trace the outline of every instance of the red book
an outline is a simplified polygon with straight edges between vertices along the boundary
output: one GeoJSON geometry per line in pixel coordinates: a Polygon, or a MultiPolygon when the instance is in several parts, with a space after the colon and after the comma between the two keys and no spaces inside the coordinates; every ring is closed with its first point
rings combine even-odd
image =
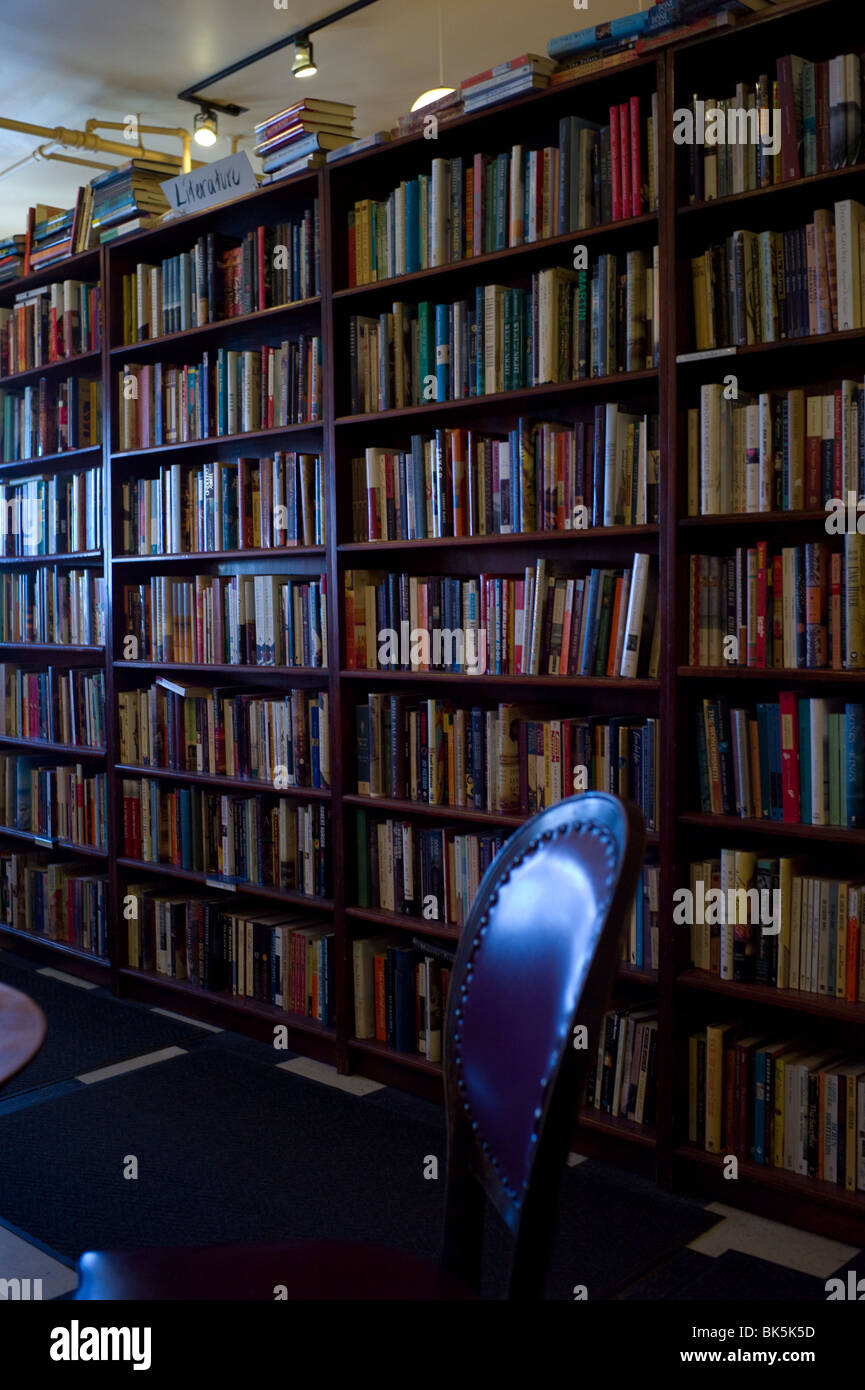
{"type": "Polygon", "coordinates": [[[807,404],[806,407],[805,473],[805,509],[810,510],[819,510],[821,500],[820,496],[821,484],[821,454],[822,442],[818,424],[818,430],[816,434],[807,433],[807,404]]]}
{"type": "Polygon", "coordinates": [[[759,668],[766,668],[766,630],[768,599],[767,553],[765,540],[757,543],[757,611],[755,657],[755,666],[759,668]]]}
{"type": "MultiPolygon", "coordinates": [[[[619,105],[619,159],[621,171],[621,214],[623,218],[628,216],[631,205],[630,135],[630,120],[628,103],[624,102],[619,105]]],[[[611,163],[616,156],[611,144],[611,163]]]]}
{"type": "Polygon", "coordinates": [[[257,301],[256,308],[260,311],[268,307],[266,300],[265,285],[265,226],[259,226],[256,230],[256,256],[257,282],[257,301]]]}
{"type": "Polygon", "coordinates": [[[852,913],[848,916],[847,935],[846,976],[845,997],[850,1002],[858,1002],[858,997],[859,927],[858,914],[852,913]]]}
{"type": "Polygon", "coordinates": [[[817,151],[817,172],[822,173],[830,170],[829,133],[828,70],[828,64],[825,60],[815,63],[815,92],[817,151]]]}
{"type": "MultiPolygon", "coordinates": [[[[475,153],[473,161],[472,234],[472,249],[473,255],[480,255],[483,251],[483,206],[484,172],[485,163],[483,153],[475,153]]],[[[542,182],[540,175],[537,181],[539,188],[542,182]]]]}
{"type": "Polygon", "coordinates": [[[801,818],[799,759],[798,709],[796,697],[792,691],[782,691],[779,696],[780,710],[782,765],[782,796],[783,822],[799,823],[801,818]]]}
{"type": "Polygon", "coordinates": [[[490,81],[495,77],[502,76],[527,64],[531,63],[536,71],[550,70],[553,65],[549,60],[535,54],[528,53],[506,61],[460,82],[460,86],[463,91],[483,81],[490,81]]]}
{"type": "Polygon", "coordinates": [[[778,57],[777,63],[778,92],[781,111],[781,137],[782,180],[798,179],[800,175],[800,166],[794,96],[793,60],[790,55],[778,57]]]}
{"type": "Polygon", "coordinates": [[[632,96],[630,100],[630,151],[631,173],[631,213],[635,218],[642,214],[642,184],[640,102],[638,96],[632,96]]]}
{"type": "Polygon", "coordinates": [[[619,108],[616,104],[609,107],[610,131],[611,200],[612,221],[616,221],[622,219],[622,194],[619,149],[619,108]]]}

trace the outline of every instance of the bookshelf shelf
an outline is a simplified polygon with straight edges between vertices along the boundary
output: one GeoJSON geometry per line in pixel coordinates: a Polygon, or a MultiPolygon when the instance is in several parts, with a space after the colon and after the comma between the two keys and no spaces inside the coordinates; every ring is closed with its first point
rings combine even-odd
{"type": "Polygon", "coordinates": [[[400,1051],[374,1039],[360,1039],[351,1037],[346,1040],[349,1051],[383,1056],[396,1061],[408,1069],[439,1079],[443,1077],[442,1064],[430,1062],[425,1058],[418,1055],[400,1051]]]}
{"type": "Polygon", "coordinates": [[[149,778],[164,779],[176,782],[219,787],[229,790],[267,791],[279,796],[326,801],[331,798],[328,790],[294,786],[280,788],[269,781],[242,778],[140,765],[116,763],[113,770],[125,777],[140,776],[149,778]]]}
{"type": "Polygon", "coordinates": [[[55,644],[28,642],[19,643],[11,642],[0,642],[0,652],[21,653],[30,659],[37,660],[46,657],[56,658],[66,655],[71,659],[82,656],[86,656],[95,658],[104,657],[104,647],[95,645],[55,644]]]}
{"type": "Polygon", "coordinates": [[[151,446],[129,450],[114,450],[112,456],[113,460],[120,463],[130,460],[172,453],[182,450],[213,449],[231,449],[237,446],[260,444],[266,446],[269,441],[290,435],[299,435],[322,430],[322,420],[298,423],[238,434],[212,436],[205,438],[151,446]]]}
{"type": "Polygon", "coordinates": [[[66,256],[50,264],[33,270],[30,274],[6,282],[0,286],[0,301],[8,295],[11,297],[53,283],[71,279],[87,280],[100,278],[100,252],[97,247],[70,256],[66,256]]]}
{"type": "Polygon", "coordinates": [[[265,559],[292,560],[296,558],[321,557],[326,554],[326,546],[285,546],[239,550],[190,552],[145,555],[135,554],[121,554],[112,556],[112,564],[117,565],[135,566],[159,564],[179,564],[188,563],[205,564],[213,562],[265,559]]]}
{"type": "Polygon", "coordinates": [[[0,377],[0,389],[11,390],[43,377],[50,379],[57,376],[76,375],[78,370],[90,367],[99,369],[101,362],[101,349],[95,349],[85,353],[77,354],[37,367],[30,368],[5,377],[0,377]]]}
{"type": "Polygon", "coordinates": [[[647,678],[580,677],[574,676],[564,677],[548,675],[471,675],[460,673],[432,671],[428,672],[368,670],[344,670],[340,673],[343,680],[354,681],[359,680],[372,681],[403,682],[414,684],[433,681],[439,684],[469,683],[476,688],[504,689],[514,687],[548,687],[568,689],[625,689],[637,692],[657,692],[660,687],[659,681],[647,678]]]}
{"type": "Polygon", "coordinates": [[[57,848],[70,851],[88,857],[103,859],[108,857],[108,849],[82,844],[57,837],[42,836],[34,832],[6,826],[0,824],[0,835],[27,842],[36,846],[51,849],[57,848]]]}
{"type": "Polygon", "coordinates": [[[82,448],[66,450],[25,459],[7,460],[0,462],[0,472],[29,468],[37,470],[48,467],[60,469],[68,463],[70,467],[75,467],[77,463],[90,459],[95,462],[102,453],[102,444],[82,448]]]}
{"type": "Polygon", "coordinates": [[[106,972],[110,970],[111,964],[109,960],[66,941],[56,940],[40,933],[22,930],[0,921],[0,939],[7,938],[7,944],[15,949],[20,945],[24,946],[31,945],[45,948],[52,954],[58,954],[82,963],[89,969],[92,965],[106,972]]]}
{"type": "Polygon", "coordinates": [[[837,826],[804,824],[765,819],[688,812],[678,815],[679,823],[707,831],[720,830],[737,831],[769,837],[787,837],[797,839],[812,839],[823,842],[865,846],[865,830],[837,826]]]}
{"type": "Polygon", "coordinates": [[[644,387],[657,383],[658,373],[655,368],[619,373],[602,377],[590,377],[557,383],[549,383],[515,390],[410,406],[373,413],[340,415],[333,421],[336,427],[351,427],[386,421],[427,417],[431,419],[442,412],[452,415],[486,413],[491,414],[507,412],[517,414],[524,410],[540,410],[546,402],[553,404],[560,398],[568,405],[572,394],[588,397],[633,386],[644,387]]]}
{"type": "Polygon", "coordinates": [[[73,755],[77,758],[87,758],[100,759],[106,756],[106,748],[92,748],[82,745],[73,745],[11,735],[1,734],[0,739],[0,745],[6,745],[30,749],[37,751],[67,755],[73,755]]]}
{"type": "Polygon", "coordinates": [[[648,213],[640,216],[576,230],[512,247],[507,247],[470,258],[427,267],[421,270],[333,291],[332,299],[336,305],[347,301],[353,306],[360,299],[374,298],[378,295],[390,297],[404,286],[423,285],[434,280],[437,293],[448,293],[451,280],[455,285],[483,274],[487,267],[497,268],[503,264],[514,263],[516,273],[528,273],[536,262],[547,263],[550,252],[569,250],[575,244],[601,239],[605,244],[618,235],[632,233],[636,230],[657,228],[657,213],[648,213]],[[442,280],[449,287],[443,289],[442,280]]]}
{"type": "Polygon", "coordinates": [[[429,538],[414,540],[380,540],[342,543],[337,546],[338,552],[347,554],[392,551],[436,550],[441,548],[512,547],[517,545],[530,546],[552,544],[592,542],[623,541],[640,543],[656,539],[660,528],[654,524],[650,525],[591,527],[560,531],[521,532],[478,536],[429,538]]]}
{"type": "Polygon", "coordinates": [[[816,527],[817,523],[824,527],[827,513],[823,511],[797,511],[709,514],[698,516],[688,516],[680,518],[678,525],[683,528],[696,528],[729,527],[742,525],[761,527],[792,526],[807,525],[816,527]]]}
{"type": "Polygon", "coordinates": [[[755,201],[773,206],[788,197],[793,201],[800,202],[802,193],[809,198],[812,192],[819,194],[823,187],[827,185],[829,196],[835,196],[838,184],[845,188],[848,183],[852,186],[860,183],[865,170],[865,162],[855,164],[792,180],[786,180],[757,189],[749,190],[706,201],[681,204],[677,210],[678,216],[696,220],[707,214],[714,218],[728,207],[735,209],[755,201]]]}
{"type": "Polygon", "coordinates": [[[685,988],[723,995],[749,1003],[813,1015],[859,1026],[865,1025],[865,1004],[811,992],[779,989],[769,985],[725,980],[706,971],[691,968],[677,975],[677,984],[685,988]]]}
{"type": "Polygon", "coordinates": [[[681,679],[734,680],[776,681],[787,684],[812,683],[826,684],[843,683],[861,684],[865,675],[862,670],[835,670],[831,669],[732,667],[679,667],[677,674],[681,679]]]}
{"type": "MultiPolygon", "coordinates": [[[[344,804],[360,807],[372,811],[382,811],[409,816],[428,817],[445,820],[456,820],[475,823],[493,828],[516,828],[527,820],[528,816],[478,810],[472,807],[463,807],[417,802],[411,800],[382,797],[368,797],[355,793],[344,792],[342,798],[344,804]]],[[[646,840],[650,846],[656,846],[660,840],[656,832],[648,831],[646,840]]]]}
{"type": "Polygon", "coordinates": [[[200,871],[189,870],[161,861],[153,862],[120,856],[116,859],[118,866],[138,872],[148,872],[197,883],[233,895],[238,898],[250,895],[299,905],[319,911],[329,912],[333,910],[333,899],[315,897],[298,892],[264,885],[255,885],[244,882],[231,883],[200,871]]]}
{"type": "Polygon", "coordinates": [[[349,918],[374,924],[392,929],[454,942],[459,939],[460,929],[456,924],[439,922],[373,908],[365,908],[348,905],[345,909],[345,915],[349,918]]]}
{"type": "Polygon", "coordinates": [[[319,295],[305,299],[267,308],[250,313],[217,320],[173,333],[132,343],[112,346],[108,352],[111,359],[130,359],[140,355],[144,357],[157,356],[176,347],[192,346],[226,331],[244,335],[248,329],[263,329],[267,332],[272,332],[272,325],[307,315],[322,305],[319,295]]]}
{"type": "Polygon", "coordinates": [[[654,1148],[657,1143],[657,1131],[655,1126],[639,1124],[622,1116],[613,1117],[606,1112],[583,1105],[578,1110],[578,1125],[586,1129],[597,1130],[604,1134],[647,1148],[654,1148]]]}
{"type": "Polygon", "coordinates": [[[115,670],[150,670],[182,672],[198,672],[204,674],[233,676],[248,674],[289,677],[293,680],[309,681],[326,684],[328,679],[328,673],[325,668],[297,667],[287,666],[216,663],[204,664],[115,659],[112,663],[115,670]]]}
{"type": "Polygon", "coordinates": [[[126,966],[120,972],[126,981],[139,981],[163,987],[176,996],[182,996],[217,1006],[222,1006],[241,1014],[264,1021],[271,1025],[277,1023],[299,1032],[330,1040],[335,1039],[335,1032],[314,1018],[306,1017],[261,1001],[221,991],[210,991],[202,989],[187,981],[126,966]]]}
{"type": "Polygon", "coordinates": [[[103,557],[102,551],[85,551],[31,556],[0,556],[0,566],[41,566],[57,564],[91,564],[100,562],[103,557]]]}

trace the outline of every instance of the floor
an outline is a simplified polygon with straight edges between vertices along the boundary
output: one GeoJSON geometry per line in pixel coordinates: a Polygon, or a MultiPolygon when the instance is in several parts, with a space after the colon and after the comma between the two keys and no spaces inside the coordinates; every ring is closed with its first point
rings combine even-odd
{"type": "MultiPolygon", "coordinates": [[[[0,950],[0,978],[20,985],[23,971],[46,1011],[54,1039],[65,1029],[71,1045],[16,1078],[16,1090],[0,1089],[0,1297],[68,1298],[76,1287],[75,1256],[93,1243],[160,1241],[158,1222],[176,1233],[172,1243],[208,1243],[208,1211],[213,1221],[213,1243],[256,1234],[257,1209],[272,1205],[296,1168],[310,1226],[362,1239],[381,1228],[393,1206],[395,1223],[384,1241],[431,1253],[437,1239],[438,1201],[407,1180],[401,1196],[391,1178],[413,1166],[419,1149],[436,1149],[441,1115],[437,1108],[361,1077],[339,1076],[333,1068],[172,1013],[113,1001],[105,989],[0,950]],[[191,1202],[184,1184],[200,1160],[185,1148],[182,1116],[196,1108],[190,1132],[202,1137],[205,1152],[224,1150],[226,1168],[242,1164],[246,1139],[231,1133],[232,1091],[257,1094],[252,1120],[259,1152],[254,1204],[219,1171],[203,1176],[191,1202]],[[347,1135],[375,1134],[385,1125],[394,1172],[383,1171],[382,1155],[358,1154],[357,1163],[315,1185],[317,1143],[344,1149],[347,1135]],[[153,1157],[162,1177],[154,1198],[147,1199],[120,1178],[146,1146],[150,1129],[166,1138],[153,1157]],[[69,1075],[66,1070],[95,1045],[97,1015],[106,1032],[101,1055],[119,1058],[69,1075]],[[123,1055],[123,1036],[153,1037],[164,1044],[132,1056],[123,1055]],[[287,1108],[299,1104],[300,1124],[281,1132],[282,1087],[287,1108]],[[350,1194],[352,1181],[371,1215],[366,1227],[350,1194]],[[125,1101],[144,1127],[135,1137],[133,1119],[121,1120],[125,1101]],[[301,1134],[306,1114],[315,1115],[316,1135],[301,1134]],[[175,1184],[181,1195],[179,1217],[169,1198],[175,1184]],[[66,1174],[57,1185],[50,1180],[54,1161],[66,1174]],[[86,1175],[84,1195],[75,1187],[78,1166],[86,1175]],[[90,1032],[76,1052],[74,1029],[90,1032]],[[274,1153],[268,1152],[267,1130],[274,1134],[274,1153]],[[142,1201],[139,1215],[129,1215],[136,1199],[142,1201]],[[176,1227],[188,1212],[186,1233],[176,1227]],[[105,1167],[105,1190],[97,1191],[105,1167]]],[[[573,1241],[557,1256],[560,1276],[549,1297],[614,1297],[622,1299],[826,1299],[825,1281],[851,1268],[865,1272],[863,1251],[723,1205],[669,1197],[639,1180],[572,1153],[566,1178],[572,1219],[578,1227],[588,1205],[605,1225],[578,1231],[590,1244],[575,1261],[573,1241]],[[600,1259],[608,1228],[615,1258],[600,1259]]],[[[296,1192],[286,1221],[299,1211],[296,1192]]]]}

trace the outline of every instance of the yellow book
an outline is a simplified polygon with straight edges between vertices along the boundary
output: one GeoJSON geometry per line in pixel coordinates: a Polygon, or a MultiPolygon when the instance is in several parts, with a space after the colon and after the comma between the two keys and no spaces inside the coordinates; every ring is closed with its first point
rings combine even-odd
{"type": "Polygon", "coordinates": [[[722,1152],[723,1139],[724,1091],[724,1060],[725,1050],[731,1043],[739,1024],[735,1022],[708,1025],[706,1032],[706,1132],[705,1147],[708,1152],[717,1153],[722,1152]]]}

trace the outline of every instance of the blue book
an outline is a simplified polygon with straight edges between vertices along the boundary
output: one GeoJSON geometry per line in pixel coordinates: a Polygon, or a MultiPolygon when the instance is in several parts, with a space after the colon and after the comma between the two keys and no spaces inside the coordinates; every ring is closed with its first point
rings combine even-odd
{"type": "Polygon", "coordinates": [[[181,852],[182,868],[187,869],[193,868],[192,843],[192,828],[190,794],[190,789],[186,788],[179,789],[181,818],[181,852]]]}
{"type": "Polygon", "coordinates": [[[406,183],[405,190],[405,213],[406,273],[412,273],[421,270],[419,248],[419,193],[418,180],[414,179],[406,183]]]}
{"type": "Polygon", "coordinates": [[[847,816],[847,825],[852,828],[865,828],[865,705],[858,703],[846,703],[845,708],[847,816]]]}
{"type": "Polygon", "coordinates": [[[548,42],[547,49],[549,56],[558,59],[595,48],[603,48],[624,40],[636,38],[648,28],[649,11],[641,11],[554,38],[548,42]]]}
{"type": "Polygon", "coordinates": [[[446,304],[437,304],[435,310],[435,357],[436,367],[437,401],[441,402],[450,399],[450,306],[446,304]]]}

